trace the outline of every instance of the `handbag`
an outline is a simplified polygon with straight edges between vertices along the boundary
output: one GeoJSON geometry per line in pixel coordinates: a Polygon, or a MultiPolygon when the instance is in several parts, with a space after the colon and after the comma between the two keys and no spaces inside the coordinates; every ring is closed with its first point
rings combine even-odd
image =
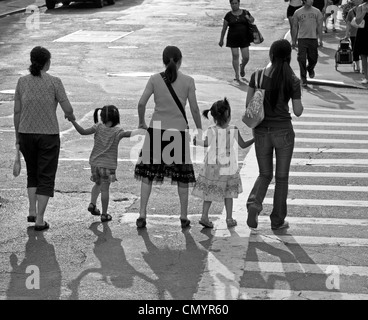
{"type": "Polygon", "coordinates": [[[189,126],[188,121],[186,116],[185,111],[173,88],[172,88],[171,84],[167,78],[165,72],[161,72],[160,74],[167,86],[172,96],[175,101],[181,112],[182,113],[187,125],[187,129],[189,129],[189,126]]]}
{"type": "Polygon", "coordinates": [[[258,84],[259,70],[256,71],[255,76],[255,91],[247,106],[244,114],[242,120],[248,127],[253,129],[257,126],[263,121],[264,117],[264,104],[263,106],[264,101],[265,89],[261,89],[265,69],[262,70],[260,82],[258,84]]]}
{"type": "Polygon", "coordinates": [[[258,28],[255,24],[249,23],[249,29],[251,36],[252,41],[255,44],[261,44],[264,40],[264,39],[261,33],[258,28]]]}
{"type": "Polygon", "coordinates": [[[351,26],[355,27],[356,28],[364,28],[365,26],[365,20],[361,20],[363,21],[359,24],[357,24],[356,19],[356,17],[354,17],[351,22],[351,26]]]}
{"type": "Polygon", "coordinates": [[[20,157],[19,144],[16,144],[16,154],[13,166],[13,176],[15,177],[19,176],[21,169],[21,162],[20,157]]]}

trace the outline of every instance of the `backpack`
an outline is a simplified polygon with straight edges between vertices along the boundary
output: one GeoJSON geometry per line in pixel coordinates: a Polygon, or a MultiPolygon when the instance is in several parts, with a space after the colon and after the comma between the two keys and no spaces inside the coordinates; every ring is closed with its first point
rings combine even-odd
{"type": "Polygon", "coordinates": [[[242,120],[248,127],[253,129],[257,126],[263,121],[264,117],[264,104],[263,106],[264,101],[265,89],[261,89],[265,70],[264,68],[261,74],[261,79],[258,85],[259,70],[257,69],[255,76],[255,91],[247,106],[244,114],[242,120]]]}

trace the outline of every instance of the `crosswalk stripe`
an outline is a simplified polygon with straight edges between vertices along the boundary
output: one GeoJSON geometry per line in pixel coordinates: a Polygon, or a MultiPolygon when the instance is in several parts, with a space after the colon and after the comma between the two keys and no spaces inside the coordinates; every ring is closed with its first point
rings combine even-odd
{"type": "MultiPolygon", "coordinates": [[[[322,165],[349,166],[360,165],[367,166],[368,164],[368,159],[310,159],[292,158],[291,163],[291,165],[295,166],[314,165],[322,165]]],[[[274,158],[274,164],[276,160],[274,158]]]]}
{"type": "Polygon", "coordinates": [[[307,129],[294,129],[295,133],[299,133],[316,134],[336,135],[368,135],[368,131],[362,131],[342,130],[325,130],[307,129]]]}
{"type": "Polygon", "coordinates": [[[294,123],[293,121],[293,126],[327,126],[346,127],[368,127],[368,123],[355,123],[352,125],[351,123],[345,122],[347,123],[327,122],[314,122],[310,121],[310,122],[299,121],[295,121],[294,123]]]}
{"type": "MultiPolygon", "coordinates": [[[[328,114],[314,113],[310,113],[306,112],[301,116],[304,118],[327,118],[348,119],[368,119],[368,115],[360,115],[342,114],[328,114]]],[[[354,124],[351,125],[354,126],[354,124]]]]}
{"type": "MultiPolygon", "coordinates": [[[[359,110],[350,110],[334,109],[333,112],[334,113],[354,114],[367,115],[368,115],[368,112],[366,112],[359,110]]],[[[327,114],[331,114],[331,110],[327,110],[323,108],[313,107],[309,107],[305,109],[307,113],[308,112],[313,111],[321,112],[322,115],[327,114]]],[[[304,113],[303,114],[304,116],[304,113]]]]}
{"type": "Polygon", "coordinates": [[[364,246],[364,247],[368,246],[368,239],[364,238],[352,238],[330,237],[297,236],[283,235],[264,235],[257,233],[253,233],[249,238],[249,242],[262,243],[282,243],[286,245],[296,244],[301,245],[317,245],[340,246],[345,246],[352,247],[350,246],[359,247],[364,246]]]}
{"type": "MultiPolygon", "coordinates": [[[[298,273],[329,274],[329,268],[331,268],[331,265],[323,264],[315,264],[293,263],[270,262],[252,261],[245,261],[244,271],[256,271],[260,272],[281,273],[291,272],[298,273]]],[[[332,266],[337,269],[340,275],[352,276],[353,275],[364,276],[368,276],[368,266],[355,266],[335,265],[332,266]]]]}
{"type": "MultiPolygon", "coordinates": [[[[326,218],[304,217],[294,217],[287,215],[287,221],[292,225],[310,225],[308,224],[315,225],[330,225],[353,226],[368,226],[368,219],[351,219],[343,218],[345,219],[331,218],[326,218]]],[[[270,219],[268,215],[260,215],[258,218],[259,223],[263,223],[268,224],[270,223],[270,219]]]]}
{"type": "Polygon", "coordinates": [[[294,299],[321,300],[368,300],[368,294],[347,293],[343,292],[325,291],[321,291],[301,290],[299,291],[287,290],[269,289],[247,288],[240,288],[239,299],[244,300],[252,299],[253,300],[273,300],[294,299]]]}
{"type": "Polygon", "coordinates": [[[360,153],[368,153],[368,149],[352,149],[332,148],[325,148],[321,147],[323,148],[294,148],[293,153],[349,153],[353,154],[360,153]]]}
{"type": "MultiPolygon", "coordinates": [[[[307,190],[316,191],[323,191],[352,192],[368,192],[368,187],[366,186],[346,186],[326,185],[297,185],[289,184],[289,190],[299,190],[303,191],[307,190]]],[[[269,187],[269,189],[274,189],[276,185],[272,184],[269,187]]]]}
{"type": "MultiPolygon", "coordinates": [[[[358,200],[347,200],[327,199],[287,199],[287,203],[288,205],[309,206],[325,206],[350,207],[368,207],[368,201],[358,200]]],[[[264,200],[264,204],[273,204],[273,198],[265,198],[264,200]]]]}
{"type": "Polygon", "coordinates": [[[356,144],[368,144],[368,140],[358,139],[353,139],[355,140],[349,139],[328,139],[310,138],[306,138],[296,137],[295,141],[296,143],[301,142],[323,143],[337,143],[356,144]]]}
{"type": "Polygon", "coordinates": [[[319,172],[299,171],[290,171],[289,176],[298,177],[317,177],[317,178],[321,177],[342,178],[355,178],[353,179],[362,178],[368,178],[368,173],[364,173],[358,172],[359,173],[351,172],[319,172]]]}

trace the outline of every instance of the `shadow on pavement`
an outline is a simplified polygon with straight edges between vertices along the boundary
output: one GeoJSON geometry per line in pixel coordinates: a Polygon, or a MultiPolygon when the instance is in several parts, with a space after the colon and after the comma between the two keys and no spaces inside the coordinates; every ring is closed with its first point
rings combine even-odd
{"type": "MultiPolygon", "coordinates": [[[[333,91],[320,87],[315,88],[309,88],[307,89],[310,94],[315,96],[321,100],[333,104],[333,108],[332,106],[331,109],[350,110],[354,110],[354,101],[351,100],[346,96],[340,93],[338,94],[333,91]]],[[[317,106],[323,108],[327,108],[329,107],[325,104],[321,104],[317,106]]]]}
{"type": "Polygon", "coordinates": [[[61,270],[56,258],[54,246],[48,243],[44,237],[42,232],[34,231],[34,227],[28,227],[27,232],[29,238],[25,246],[25,256],[22,262],[18,265],[18,257],[14,252],[10,256],[10,264],[12,268],[10,282],[6,293],[8,300],[17,300],[21,299],[34,300],[60,300],[61,284],[62,277],[61,270]],[[37,273],[32,269],[26,269],[29,267],[37,267],[39,270],[39,290],[37,287],[37,273]],[[27,285],[35,286],[35,289],[28,289],[27,285]]]}
{"type": "Polygon", "coordinates": [[[123,240],[119,238],[114,238],[108,223],[94,222],[88,228],[98,237],[94,243],[95,245],[93,252],[100,262],[101,268],[91,268],[83,270],[76,279],[69,282],[68,287],[72,292],[69,297],[69,300],[78,300],[78,289],[83,278],[93,273],[99,273],[102,277],[102,281],[108,284],[111,284],[117,288],[129,288],[133,286],[134,277],[138,276],[147,281],[153,283],[154,281],[142,273],[139,272],[133,268],[131,264],[127,261],[124,249],[121,244],[123,240]],[[101,223],[104,229],[100,232],[97,228],[101,223]]]}

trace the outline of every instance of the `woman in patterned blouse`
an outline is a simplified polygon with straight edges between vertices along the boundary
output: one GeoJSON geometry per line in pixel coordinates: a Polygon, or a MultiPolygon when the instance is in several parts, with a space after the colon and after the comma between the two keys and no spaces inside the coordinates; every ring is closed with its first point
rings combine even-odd
{"type": "Polygon", "coordinates": [[[31,65],[29,68],[30,74],[22,77],[18,81],[15,92],[14,115],[14,121],[16,140],[16,144],[19,144],[22,153],[26,163],[27,173],[27,187],[29,202],[29,214],[27,218],[28,222],[35,222],[35,230],[40,231],[48,228],[49,224],[43,220],[49,197],[53,197],[54,193],[55,178],[58,164],[60,145],[59,128],[56,111],[59,102],[66,118],[71,119],[75,119],[72,107],[68,99],[63,85],[60,79],[47,73],[50,67],[51,59],[51,53],[45,48],[38,46],[33,48],[30,54],[31,65]]]}

